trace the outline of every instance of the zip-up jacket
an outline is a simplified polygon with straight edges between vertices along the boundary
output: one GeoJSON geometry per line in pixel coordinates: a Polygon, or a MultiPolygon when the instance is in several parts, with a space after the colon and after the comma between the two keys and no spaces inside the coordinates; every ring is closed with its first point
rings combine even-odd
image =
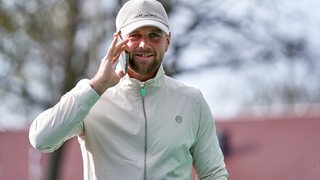
{"type": "Polygon", "coordinates": [[[55,106],[41,113],[33,122],[30,127],[29,138],[32,145],[43,152],[51,152],[57,149],[67,140],[77,135],[82,154],[84,169],[84,179],[89,180],[119,179],[124,180],[153,180],[162,179],[171,180],[175,179],[179,180],[190,179],[192,164],[199,179],[227,179],[228,174],[226,170],[223,156],[217,139],[215,126],[210,109],[200,91],[194,88],[186,86],[165,75],[162,66],[158,70],[156,77],[143,83],[126,75],[117,85],[106,90],[101,97],[92,89],[87,80],[81,80],[72,90],[65,94],[55,106]]]}

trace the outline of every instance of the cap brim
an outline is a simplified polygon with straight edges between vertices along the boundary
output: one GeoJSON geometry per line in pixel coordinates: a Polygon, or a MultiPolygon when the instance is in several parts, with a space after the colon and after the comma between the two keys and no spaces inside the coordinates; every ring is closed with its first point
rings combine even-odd
{"type": "Polygon", "coordinates": [[[134,31],[135,30],[139,28],[147,26],[151,26],[156,27],[160,29],[166,34],[168,35],[170,33],[169,28],[162,23],[157,21],[151,20],[143,20],[141,21],[137,21],[133,23],[121,28],[120,30],[122,35],[127,35],[134,31]]]}

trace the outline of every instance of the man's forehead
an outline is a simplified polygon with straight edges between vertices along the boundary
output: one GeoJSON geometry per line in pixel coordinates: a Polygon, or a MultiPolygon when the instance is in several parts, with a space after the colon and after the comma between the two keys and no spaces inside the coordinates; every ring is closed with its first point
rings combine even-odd
{"type": "Polygon", "coordinates": [[[160,33],[164,33],[161,29],[153,26],[142,26],[144,27],[140,27],[136,29],[130,33],[128,34],[143,32],[153,32],[160,33]]]}

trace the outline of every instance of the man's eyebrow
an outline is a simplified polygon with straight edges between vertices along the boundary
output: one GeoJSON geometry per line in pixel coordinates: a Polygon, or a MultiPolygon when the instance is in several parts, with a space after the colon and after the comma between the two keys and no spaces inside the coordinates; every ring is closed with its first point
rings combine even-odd
{"type": "Polygon", "coordinates": [[[158,30],[154,31],[150,31],[153,33],[162,34],[164,32],[161,30],[158,30]]]}
{"type": "Polygon", "coordinates": [[[151,30],[151,32],[160,33],[164,32],[162,30],[158,28],[155,28],[151,30]]]}
{"type": "MultiPolygon", "coordinates": [[[[163,33],[164,31],[158,28],[155,27],[149,31],[152,33],[163,33]]],[[[139,30],[135,30],[133,31],[127,35],[134,34],[141,32],[139,30]]]]}

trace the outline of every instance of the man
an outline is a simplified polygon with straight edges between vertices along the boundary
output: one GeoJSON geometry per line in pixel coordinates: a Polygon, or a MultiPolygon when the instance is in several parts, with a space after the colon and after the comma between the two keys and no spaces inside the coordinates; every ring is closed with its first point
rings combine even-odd
{"type": "Polygon", "coordinates": [[[89,180],[114,179],[128,180],[137,179],[180,179],[190,179],[192,164],[199,179],[227,179],[228,175],[224,163],[224,159],[219,146],[216,134],[216,130],[210,110],[200,91],[182,84],[165,75],[161,63],[170,43],[170,34],[167,15],[161,3],[155,0],[130,0],[120,10],[116,19],[117,32],[106,55],[102,60],[96,75],[91,80],[82,80],[53,107],[43,112],[35,119],[30,128],[29,138],[32,145],[43,152],[52,152],[61,146],[64,142],[72,137],[77,136],[81,147],[84,166],[84,178],[89,180]],[[114,67],[120,55],[124,50],[129,58],[127,75],[123,70],[115,72],[114,67]],[[118,43],[120,37],[124,40],[118,43]]]}

